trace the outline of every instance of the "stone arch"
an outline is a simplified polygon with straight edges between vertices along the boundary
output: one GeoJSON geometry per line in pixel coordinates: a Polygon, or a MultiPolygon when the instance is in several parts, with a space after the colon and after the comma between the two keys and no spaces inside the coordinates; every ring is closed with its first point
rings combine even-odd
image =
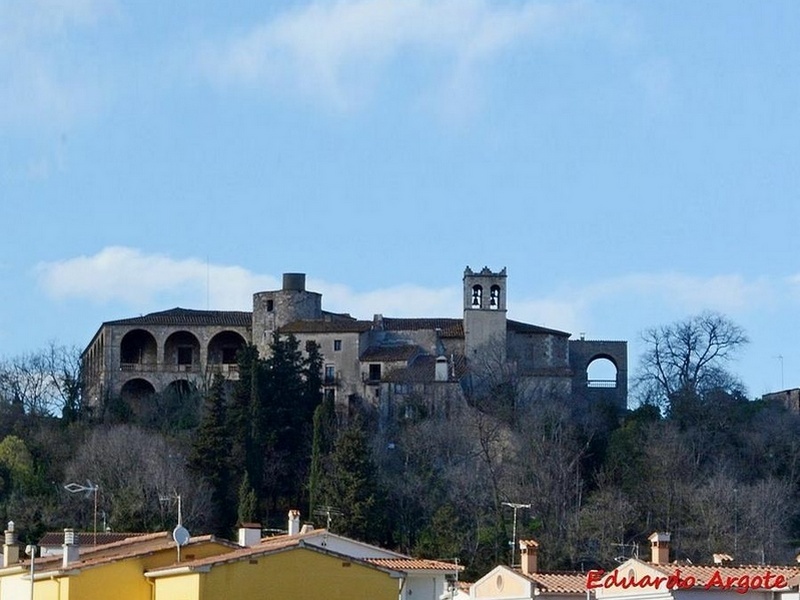
{"type": "Polygon", "coordinates": [[[218,333],[212,337],[208,345],[208,355],[207,359],[209,365],[233,365],[237,364],[237,352],[247,344],[246,340],[238,333],[234,331],[227,330],[218,333]]]}
{"type": "Polygon", "coordinates": [[[627,341],[579,340],[569,340],[569,357],[570,367],[573,373],[572,386],[573,396],[577,399],[583,399],[591,403],[610,404],[624,410],[627,406],[628,376],[627,341]],[[604,365],[615,374],[595,377],[593,364],[598,367],[604,365]],[[598,361],[609,361],[604,363],[598,361]]]}
{"type": "Polygon", "coordinates": [[[197,392],[197,387],[192,383],[186,379],[175,379],[165,386],[164,390],[162,392],[163,395],[171,395],[182,398],[197,392]]]}
{"type": "Polygon", "coordinates": [[[586,369],[586,373],[587,387],[606,388],[616,388],[618,384],[617,378],[619,370],[613,356],[605,354],[598,354],[591,358],[588,363],[586,369]]]}
{"type": "Polygon", "coordinates": [[[136,365],[140,366],[157,364],[157,343],[155,338],[152,333],[143,329],[134,329],[125,334],[120,343],[120,365],[122,370],[126,370],[126,366],[132,367],[136,365]]]}
{"type": "Polygon", "coordinates": [[[156,413],[150,416],[164,427],[164,423],[168,423],[170,429],[181,430],[195,426],[199,423],[199,415],[202,395],[194,383],[186,379],[175,379],[168,384],[159,395],[157,404],[153,408],[156,413]]]}
{"type": "Polygon", "coordinates": [[[124,402],[130,406],[133,407],[142,402],[149,400],[156,392],[155,388],[151,382],[143,378],[138,377],[129,380],[123,385],[120,391],[120,395],[124,402]]]}
{"type": "Polygon", "coordinates": [[[188,371],[199,369],[200,351],[200,343],[197,337],[192,333],[188,331],[177,331],[169,335],[164,344],[163,362],[166,366],[188,371]]]}
{"type": "Polygon", "coordinates": [[[483,287],[479,284],[472,285],[471,308],[482,308],[483,304],[483,287]]]}
{"type": "Polygon", "coordinates": [[[496,310],[500,308],[500,302],[501,288],[498,284],[493,284],[490,289],[490,293],[489,308],[492,310],[496,310]]]}

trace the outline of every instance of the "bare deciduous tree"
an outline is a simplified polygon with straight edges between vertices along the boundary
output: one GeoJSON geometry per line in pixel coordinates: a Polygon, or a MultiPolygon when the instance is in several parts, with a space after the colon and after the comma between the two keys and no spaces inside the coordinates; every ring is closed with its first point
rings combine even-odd
{"type": "Polygon", "coordinates": [[[641,336],[648,347],[641,358],[641,367],[635,383],[642,401],[656,404],[663,408],[669,408],[678,396],[699,397],[714,389],[741,390],[741,385],[735,377],[727,371],[726,365],[749,340],[742,328],[718,313],[706,312],[669,325],[648,329],[641,336]]]}
{"type": "Polygon", "coordinates": [[[80,409],[80,352],[78,348],[64,346],[51,342],[45,349],[15,357],[0,363],[0,400],[21,406],[27,414],[37,416],[44,416],[69,413],[73,418],[80,409]]]}

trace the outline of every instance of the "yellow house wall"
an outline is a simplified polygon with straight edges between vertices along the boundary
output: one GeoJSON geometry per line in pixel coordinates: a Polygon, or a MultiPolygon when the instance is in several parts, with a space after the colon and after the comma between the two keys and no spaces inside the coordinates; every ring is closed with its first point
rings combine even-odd
{"type": "MultiPolygon", "coordinates": [[[[3,577],[0,583],[0,600],[13,599],[23,599],[27,600],[30,596],[30,581],[26,575],[20,574],[11,576],[3,577]]],[[[55,579],[41,579],[34,582],[34,600],[58,600],[67,598],[68,592],[67,586],[55,579]]]]}
{"type": "Polygon", "coordinates": [[[200,596],[200,574],[196,573],[191,573],[184,575],[154,579],[155,587],[155,600],[198,600],[200,596]]]}
{"type": "MultiPolygon", "coordinates": [[[[34,590],[34,600],[152,600],[152,586],[143,575],[145,571],[174,564],[178,555],[174,548],[157,551],[147,556],[124,559],[102,565],[82,569],[76,564],[76,573],[52,579],[36,580],[34,590]]],[[[23,579],[23,574],[12,577],[5,577],[0,580],[0,600],[29,598],[29,580],[23,579]]],[[[202,558],[230,551],[230,547],[214,542],[203,542],[184,549],[184,557],[202,558]]]]}
{"type": "MultiPolygon", "coordinates": [[[[234,598],[245,598],[255,600],[317,600],[322,597],[328,600],[350,600],[363,598],[373,600],[398,600],[399,581],[378,570],[306,549],[299,548],[254,559],[255,565],[248,560],[215,566],[208,572],[200,574],[200,596],[192,597],[174,587],[171,594],[162,595],[160,588],[155,600],[228,600],[234,598]]],[[[193,584],[189,576],[177,576],[173,579],[185,579],[187,587],[193,584]]]]}

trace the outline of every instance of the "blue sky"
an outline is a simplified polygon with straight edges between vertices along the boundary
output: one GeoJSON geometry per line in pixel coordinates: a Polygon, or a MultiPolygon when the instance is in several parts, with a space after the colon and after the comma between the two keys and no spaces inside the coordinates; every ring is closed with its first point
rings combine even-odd
{"type": "Polygon", "coordinates": [[[800,3],[793,1],[613,1],[365,0],[261,2],[66,0],[0,0],[0,358],[40,349],[50,341],[84,346],[102,321],[175,307],[249,310],[253,291],[276,288],[283,271],[307,272],[311,289],[324,293],[324,308],[367,318],[379,312],[389,316],[459,316],[463,267],[509,268],[509,317],[599,339],[628,339],[631,362],[637,364],[640,331],[706,310],[720,311],[745,328],[752,341],[732,366],[754,395],[800,385],[800,265],[800,3]]]}

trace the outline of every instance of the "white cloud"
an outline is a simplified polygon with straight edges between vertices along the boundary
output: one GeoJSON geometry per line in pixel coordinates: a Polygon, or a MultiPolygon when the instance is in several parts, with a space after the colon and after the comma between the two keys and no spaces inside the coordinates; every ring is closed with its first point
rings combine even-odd
{"type": "Polygon", "coordinates": [[[593,301],[611,297],[631,297],[650,298],[662,304],[681,310],[691,312],[703,310],[714,310],[726,313],[735,313],[748,310],[769,300],[772,295],[770,282],[764,278],[748,281],[739,274],[719,275],[704,278],[680,273],[660,273],[656,274],[633,274],[591,285],[585,290],[593,301]]]}
{"type": "Polygon", "coordinates": [[[192,304],[192,308],[208,306],[215,309],[250,310],[252,306],[252,292],[259,289],[270,289],[278,283],[268,276],[257,276],[240,267],[212,265],[195,258],[178,260],[156,254],[146,254],[136,249],[124,247],[108,247],[91,256],[83,256],[56,262],[40,264],[37,268],[38,282],[50,296],[60,299],[75,298],[85,299],[98,303],[122,302],[136,308],[157,306],[161,302],[177,299],[192,304]]]}
{"type": "Polygon", "coordinates": [[[376,313],[394,317],[457,317],[461,308],[461,289],[454,287],[447,287],[431,289],[413,285],[399,285],[388,288],[357,293],[345,285],[309,279],[308,288],[323,293],[324,308],[333,312],[347,312],[359,318],[370,319],[376,313]]]}
{"type": "MultiPolygon", "coordinates": [[[[79,299],[101,304],[122,303],[134,312],[166,309],[177,304],[189,308],[206,308],[225,310],[251,310],[253,292],[281,288],[280,276],[254,273],[237,266],[212,264],[198,258],[177,259],[126,247],[107,247],[94,254],[39,265],[35,271],[40,285],[54,299],[79,299]]],[[[763,278],[748,280],[739,275],[722,275],[703,278],[679,273],[634,274],[575,287],[565,286],[544,297],[509,297],[510,318],[570,332],[597,331],[609,314],[620,315],[627,312],[630,318],[643,309],[655,320],[671,314],[684,316],[706,310],[714,310],[735,316],[762,310],[785,298],[797,302],[800,298],[790,293],[800,288],[800,275],[774,282],[763,278]]],[[[430,288],[409,284],[356,292],[351,286],[311,277],[306,287],[323,295],[323,308],[335,312],[347,312],[358,318],[369,319],[376,313],[392,316],[458,317],[461,313],[461,289],[458,285],[430,288]]],[[[652,325],[657,323],[642,322],[637,327],[652,325]]]]}
{"type": "MultiPolygon", "coordinates": [[[[381,71],[395,58],[414,54],[430,63],[443,64],[443,81],[437,83],[433,96],[449,89],[462,94],[478,79],[477,74],[485,63],[522,42],[534,42],[556,37],[567,27],[590,20],[587,2],[529,3],[505,3],[475,0],[341,0],[336,2],[317,1],[274,18],[221,43],[209,44],[200,52],[201,70],[219,85],[233,84],[281,89],[288,86],[313,98],[325,101],[340,109],[347,109],[359,104],[375,85],[381,71]]],[[[422,95],[431,95],[430,90],[424,90],[422,95]]]]}

